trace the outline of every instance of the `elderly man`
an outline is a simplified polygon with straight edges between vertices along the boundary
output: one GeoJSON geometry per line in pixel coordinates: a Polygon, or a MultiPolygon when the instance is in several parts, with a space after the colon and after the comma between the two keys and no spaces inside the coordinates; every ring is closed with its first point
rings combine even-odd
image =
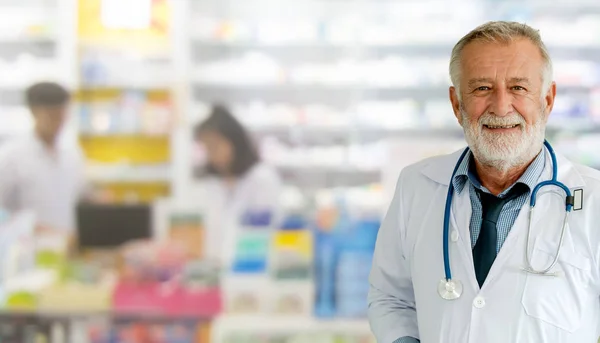
{"type": "Polygon", "coordinates": [[[464,130],[468,148],[450,155],[431,158],[405,168],[401,173],[391,205],[380,229],[370,278],[369,317],[372,330],[380,343],[420,342],[425,343],[596,342],[599,336],[600,310],[600,230],[597,225],[600,213],[600,173],[556,155],[545,141],[545,127],[555,100],[556,86],[552,79],[552,62],[538,32],[527,25],[511,22],[489,22],[471,31],[457,43],[452,52],[450,71],[453,86],[449,90],[450,101],[456,118],[464,130]]]}

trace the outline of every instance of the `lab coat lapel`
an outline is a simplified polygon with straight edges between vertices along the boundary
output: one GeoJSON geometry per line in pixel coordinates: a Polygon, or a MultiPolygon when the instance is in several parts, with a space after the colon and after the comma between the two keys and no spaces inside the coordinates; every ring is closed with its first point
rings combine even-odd
{"type": "MultiPolygon", "coordinates": [[[[558,167],[558,181],[563,182],[566,186],[572,190],[585,187],[585,182],[582,176],[573,163],[563,156],[559,154],[556,154],[558,167]]],[[[548,159],[550,162],[550,158],[548,154],[548,159]]]]}
{"type": "Polygon", "coordinates": [[[426,161],[421,169],[421,173],[430,179],[442,185],[448,186],[455,166],[460,156],[464,150],[464,148],[450,154],[446,155],[426,161]]]}
{"type": "Polygon", "coordinates": [[[459,255],[451,253],[451,260],[453,259],[458,262],[452,264],[452,270],[463,270],[465,275],[460,278],[469,282],[474,290],[479,288],[475,275],[473,258],[471,246],[471,235],[470,224],[472,213],[472,206],[468,189],[466,188],[459,194],[455,193],[452,205],[451,216],[451,225],[450,238],[455,230],[458,234],[458,239],[455,243],[451,238],[451,246],[456,246],[459,255]]]}
{"type": "MultiPolygon", "coordinates": [[[[460,271],[460,275],[456,276],[465,283],[464,286],[470,285],[474,289],[479,289],[474,271],[471,246],[470,223],[472,208],[469,193],[467,187],[459,194],[455,194],[453,198],[450,222],[450,257],[451,269],[456,272],[460,271]],[[458,240],[451,239],[454,234],[458,240]]],[[[453,171],[464,149],[461,149],[451,154],[430,160],[422,167],[421,172],[431,180],[443,186],[449,186],[453,171]]]]}

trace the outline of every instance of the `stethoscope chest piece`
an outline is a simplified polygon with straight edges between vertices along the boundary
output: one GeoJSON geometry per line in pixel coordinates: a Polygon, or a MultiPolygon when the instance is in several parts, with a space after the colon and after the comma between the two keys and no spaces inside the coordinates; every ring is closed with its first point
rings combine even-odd
{"type": "Polygon", "coordinates": [[[438,292],[441,298],[447,300],[451,300],[458,299],[462,295],[463,289],[463,285],[459,280],[455,280],[443,278],[438,285],[438,292]]]}

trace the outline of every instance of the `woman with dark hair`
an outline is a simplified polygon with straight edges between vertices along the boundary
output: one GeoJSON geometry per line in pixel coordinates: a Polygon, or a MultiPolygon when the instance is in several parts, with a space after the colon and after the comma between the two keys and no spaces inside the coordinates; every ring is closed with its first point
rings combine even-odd
{"type": "MultiPolygon", "coordinates": [[[[261,161],[257,150],[250,136],[242,125],[228,109],[220,105],[215,105],[207,119],[196,126],[194,132],[195,139],[204,149],[206,153],[206,162],[201,170],[200,177],[209,182],[205,183],[207,210],[208,241],[206,245],[208,250],[216,250],[208,255],[220,254],[223,258],[222,240],[228,241],[229,229],[239,224],[243,215],[250,211],[270,212],[275,219],[279,214],[280,195],[282,186],[280,178],[276,170],[261,161]]],[[[228,247],[232,242],[224,242],[228,247]]]]}
{"type": "Polygon", "coordinates": [[[215,105],[208,119],[198,125],[195,129],[195,138],[204,146],[207,153],[208,161],[203,171],[205,173],[220,176],[226,179],[234,179],[245,174],[260,161],[257,151],[250,137],[239,121],[224,107],[220,105],[215,105]]]}

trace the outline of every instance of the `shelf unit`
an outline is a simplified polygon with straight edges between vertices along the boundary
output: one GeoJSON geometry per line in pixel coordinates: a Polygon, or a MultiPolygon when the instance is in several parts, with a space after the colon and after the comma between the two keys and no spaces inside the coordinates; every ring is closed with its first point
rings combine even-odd
{"type": "Polygon", "coordinates": [[[79,39],[78,52],[79,82],[77,94],[78,105],[77,116],[79,139],[88,160],[87,175],[97,188],[110,195],[117,202],[133,200],[147,202],[170,195],[171,189],[171,141],[172,129],[177,119],[173,73],[174,69],[173,54],[169,41],[171,21],[169,9],[171,0],[147,2],[148,8],[128,8],[135,16],[121,19],[122,9],[113,6],[111,15],[106,15],[112,2],[93,0],[80,0],[78,29],[79,39]],[[139,19],[144,25],[135,28],[123,26],[139,19]],[[146,10],[150,12],[148,19],[139,14],[146,10]]]}

